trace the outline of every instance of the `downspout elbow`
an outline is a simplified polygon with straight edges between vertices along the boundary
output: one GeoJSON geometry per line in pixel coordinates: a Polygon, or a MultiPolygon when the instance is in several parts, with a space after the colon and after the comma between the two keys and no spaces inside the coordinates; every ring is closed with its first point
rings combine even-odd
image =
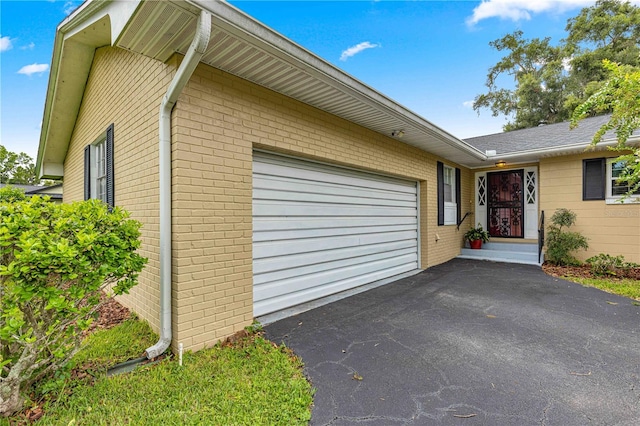
{"type": "Polygon", "coordinates": [[[172,273],[171,265],[172,261],[172,234],[171,223],[172,219],[171,186],[171,114],[180,94],[195,70],[207,48],[211,32],[211,15],[203,10],[199,16],[194,38],[183,60],[169,86],[160,106],[159,117],[159,171],[160,259],[160,337],[156,344],[146,349],[145,354],[148,359],[152,359],[164,353],[171,346],[172,336],[172,327],[171,320],[172,314],[171,297],[172,287],[171,283],[172,273]]]}

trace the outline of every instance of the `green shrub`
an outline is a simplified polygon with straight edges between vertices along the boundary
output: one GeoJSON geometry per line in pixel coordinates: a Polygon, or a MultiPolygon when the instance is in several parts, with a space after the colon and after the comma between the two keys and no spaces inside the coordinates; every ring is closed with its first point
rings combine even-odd
{"type": "Polygon", "coordinates": [[[12,186],[6,186],[0,189],[0,202],[13,202],[25,200],[27,198],[23,190],[12,186]]]}
{"type": "Polygon", "coordinates": [[[634,263],[625,261],[624,256],[620,255],[615,257],[604,253],[601,253],[586,260],[586,263],[590,265],[592,273],[602,276],[605,275],[618,275],[619,272],[638,267],[638,265],[634,263]]]}
{"type": "Polygon", "coordinates": [[[573,251],[580,249],[586,250],[588,247],[587,239],[578,232],[565,231],[563,228],[569,228],[576,222],[576,214],[567,209],[558,209],[551,218],[552,225],[549,226],[545,255],[546,260],[553,264],[560,265],[579,265],[581,262],[576,259],[572,254],[573,251]]]}
{"type": "Polygon", "coordinates": [[[69,204],[53,204],[38,196],[27,199],[11,201],[3,187],[0,195],[0,415],[8,416],[22,408],[25,390],[33,383],[56,372],[60,372],[79,348],[83,331],[87,329],[98,306],[101,292],[107,285],[116,294],[125,293],[136,284],[137,276],[147,261],[135,252],[140,247],[140,222],[128,219],[128,213],[116,207],[111,212],[104,203],[94,200],[69,204]]]}

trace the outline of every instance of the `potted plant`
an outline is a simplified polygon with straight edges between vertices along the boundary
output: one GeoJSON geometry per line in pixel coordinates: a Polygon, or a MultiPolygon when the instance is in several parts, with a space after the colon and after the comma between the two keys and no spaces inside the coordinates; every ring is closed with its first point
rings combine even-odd
{"type": "Polygon", "coordinates": [[[469,241],[470,247],[473,249],[480,249],[483,242],[488,242],[490,236],[488,232],[483,229],[482,225],[479,222],[476,228],[472,227],[464,234],[464,239],[469,241]]]}

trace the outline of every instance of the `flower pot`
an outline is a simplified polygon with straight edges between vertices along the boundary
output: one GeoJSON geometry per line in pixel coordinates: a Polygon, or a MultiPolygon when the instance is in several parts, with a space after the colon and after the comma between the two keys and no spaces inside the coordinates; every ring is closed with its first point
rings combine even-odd
{"type": "Polygon", "coordinates": [[[470,240],[469,242],[471,250],[472,249],[481,249],[482,245],[482,240],[470,240]]]}

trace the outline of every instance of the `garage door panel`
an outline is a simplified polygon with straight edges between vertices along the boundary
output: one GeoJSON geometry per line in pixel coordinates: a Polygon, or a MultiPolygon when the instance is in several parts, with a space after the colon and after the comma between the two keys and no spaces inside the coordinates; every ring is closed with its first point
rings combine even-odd
{"type": "Polygon", "coordinates": [[[349,194],[350,190],[339,194],[323,194],[307,192],[299,192],[281,189],[274,190],[258,189],[254,189],[254,200],[276,200],[286,202],[298,201],[302,198],[305,203],[336,204],[342,204],[371,206],[415,207],[415,195],[413,199],[404,200],[379,198],[358,196],[354,193],[349,194]]]}
{"type": "Polygon", "coordinates": [[[307,265],[314,265],[331,262],[346,258],[363,256],[380,253],[407,250],[415,252],[415,241],[408,240],[396,241],[390,243],[355,247],[350,247],[345,249],[303,253],[284,257],[280,256],[255,259],[253,265],[254,281],[259,279],[259,275],[289,268],[296,268],[307,265]]]}
{"type": "Polygon", "coordinates": [[[260,243],[254,242],[254,259],[259,259],[264,257],[283,256],[300,253],[340,249],[368,245],[382,244],[395,241],[410,240],[415,241],[417,238],[417,230],[407,231],[343,236],[333,237],[308,238],[291,240],[262,242],[260,243]]]}
{"type": "Polygon", "coordinates": [[[324,203],[320,205],[315,203],[297,202],[299,203],[274,201],[257,200],[254,204],[253,209],[253,215],[258,217],[263,216],[324,216],[329,211],[338,216],[356,216],[360,217],[365,216],[389,217],[416,216],[416,208],[386,206],[388,207],[374,206],[359,206],[324,203]]]}
{"type": "MultiPolygon", "coordinates": [[[[310,229],[345,228],[356,228],[374,226],[386,226],[390,224],[390,219],[385,217],[344,217],[328,216],[326,217],[298,218],[278,217],[254,217],[253,224],[253,229],[258,235],[263,232],[310,229]]],[[[404,217],[395,217],[391,219],[391,223],[397,225],[408,225],[415,229],[417,225],[417,219],[414,215],[404,217]]]]}
{"type": "Polygon", "coordinates": [[[365,177],[362,177],[362,172],[358,172],[312,163],[305,164],[294,161],[283,160],[285,164],[281,164],[260,162],[254,162],[253,169],[254,176],[259,179],[261,175],[276,176],[281,177],[292,178],[299,181],[303,181],[327,183],[332,183],[349,187],[358,187],[397,192],[415,193],[415,186],[412,182],[396,180],[392,178],[369,174],[365,177]]]}
{"type": "Polygon", "coordinates": [[[303,292],[315,287],[328,285],[335,282],[343,281],[369,274],[382,272],[392,268],[396,268],[400,266],[411,267],[412,270],[417,268],[416,260],[414,254],[408,254],[397,259],[389,258],[383,259],[365,264],[357,264],[339,269],[333,269],[316,272],[309,274],[271,282],[263,284],[256,288],[255,294],[258,299],[263,299],[282,296],[293,291],[303,292]]]}
{"type": "Polygon", "coordinates": [[[302,303],[300,300],[309,301],[367,284],[372,282],[415,270],[417,266],[409,265],[402,265],[391,269],[371,273],[327,284],[323,286],[316,287],[302,291],[293,292],[277,297],[258,300],[254,297],[254,315],[260,315],[279,310],[302,303]]]}
{"type": "Polygon", "coordinates": [[[315,229],[315,228],[300,230],[285,230],[263,231],[254,237],[254,242],[286,240],[292,239],[305,238],[331,237],[347,235],[353,235],[355,230],[358,235],[367,234],[375,234],[383,232],[415,231],[415,224],[408,224],[404,225],[384,225],[365,227],[357,227],[357,229],[347,227],[341,228],[331,228],[315,229]]]}
{"type": "Polygon", "coordinates": [[[418,239],[417,184],[413,182],[266,154],[254,153],[253,196],[253,245],[254,315],[261,315],[412,270],[418,269],[418,239]]]}
{"type": "Polygon", "coordinates": [[[332,261],[310,264],[304,264],[298,267],[294,267],[290,264],[286,267],[257,275],[254,279],[254,285],[261,285],[297,277],[308,276],[319,273],[336,270],[343,268],[366,264],[386,260],[391,260],[399,262],[402,257],[407,263],[413,262],[417,262],[417,257],[413,247],[409,247],[404,249],[392,251],[383,251],[363,256],[346,257],[332,261]]]}
{"type": "Polygon", "coordinates": [[[263,191],[283,191],[304,194],[338,195],[352,197],[360,197],[381,200],[415,202],[415,187],[408,188],[410,191],[405,192],[379,189],[358,187],[346,185],[341,185],[324,182],[302,181],[291,178],[283,178],[267,176],[262,175],[258,176],[254,176],[254,198],[262,198],[256,190],[263,191]]]}

